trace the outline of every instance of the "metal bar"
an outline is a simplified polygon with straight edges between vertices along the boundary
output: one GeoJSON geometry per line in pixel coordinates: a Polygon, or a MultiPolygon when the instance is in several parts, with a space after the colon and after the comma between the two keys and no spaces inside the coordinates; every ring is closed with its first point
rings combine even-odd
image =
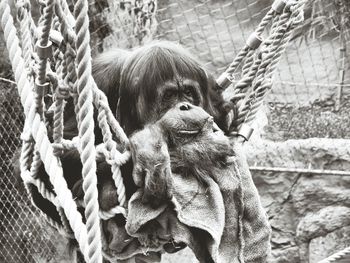
{"type": "MultiPolygon", "coordinates": [[[[335,111],[339,111],[340,107],[343,88],[344,83],[345,79],[345,70],[346,52],[346,42],[344,41],[342,41],[342,46],[340,49],[342,61],[341,63],[340,76],[340,85],[338,86],[336,98],[335,105],[335,111]]],[[[341,36],[342,40],[344,37],[341,36]]]]}
{"type": "Polygon", "coordinates": [[[327,175],[346,176],[350,176],[350,171],[329,170],[317,169],[313,169],[295,168],[275,167],[254,166],[253,166],[249,168],[252,171],[256,171],[275,172],[279,172],[298,173],[306,174],[321,175],[327,175]]]}

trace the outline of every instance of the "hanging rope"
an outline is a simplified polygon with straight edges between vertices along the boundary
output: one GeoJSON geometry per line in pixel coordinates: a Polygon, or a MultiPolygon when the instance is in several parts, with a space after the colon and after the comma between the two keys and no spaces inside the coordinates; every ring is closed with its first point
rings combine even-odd
{"type": "MultiPolygon", "coordinates": [[[[37,28],[31,15],[29,0],[23,0],[17,3],[20,33],[18,38],[7,0],[3,0],[0,5],[1,21],[19,93],[26,117],[22,138],[23,143],[21,157],[21,175],[26,186],[32,185],[36,187],[41,195],[55,205],[62,221],[62,225],[48,217],[49,222],[68,236],[74,235],[84,256],[85,262],[102,262],[102,253],[100,220],[108,220],[118,214],[127,215],[125,188],[119,167],[130,159],[130,152],[126,150],[129,143],[128,139],[109,107],[106,95],[98,89],[91,75],[91,59],[88,10],[88,1],[78,0],[74,7],[74,16],[70,11],[65,0],[48,0],[42,3],[42,14],[37,28]],[[84,201],[78,200],[74,201],[63,175],[60,159],[62,152],[68,149],[78,149],[81,157],[84,197],[84,201]],[[111,167],[112,175],[117,191],[119,205],[107,211],[100,211],[97,196],[96,158],[104,158],[111,167]],[[63,137],[63,116],[66,100],[73,96],[74,106],[78,127],[78,136],[69,141],[63,137]],[[46,106],[43,98],[50,91],[54,94],[52,107],[53,117],[53,143],[49,141],[45,113],[46,106]],[[103,143],[94,147],[94,107],[98,110],[97,125],[102,129],[103,143]],[[47,189],[42,181],[37,175],[38,170],[43,163],[54,191],[47,189]],[[77,211],[77,206],[85,208],[86,223],[84,225],[81,214],[77,211]],[[34,43],[36,43],[36,54],[34,50],[34,43]],[[48,66],[52,63],[53,70],[48,66]],[[21,39],[22,49],[19,44],[21,39]]],[[[287,1],[277,0],[224,73],[218,78],[217,82],[221,91],[234,84],[232,99],[239,103],[238,132],[247,140],[250,130],[244,131],[244,125],[252,122],[263,99],[272,86],[272,77],[278,62],[286,47],[293,29],[302,19],[302,12],[304,1],[287,1]],[[262,37],[269,24],[271,24],[270,32],[264,41],[262,37]],[[241,67],[241,79],[236,82],[234,76],[241,67]]],[[[146,11],[152,12],[156,11],[156,5],[150,5],[146,11]]],[[[243,193],[241,207],[244,212],[243,193]]],[[[244,245],[241,239],[242,250],[244,245]]]]}
{"type": "Polygon", "coordinates": [[[237,55],[231,64],[227,69],[217,80],[218,85],[222,91],[231,85],[234,85],[231,98],[239,107],[238,117],[235,123],[237,127],[235,134],[242,136],[246,140],[248,140],[252,132],[250,125],[253,121],[268,91],[271,90],[273,79],[272,81],[273,74],[281,57],[285,50],[293,30],[303,19],[303,9],[305,2],[304,0],[294,1],[275,0],[271,8],[262,20],[256,29],[247,40],[245,45],[237,55]],[[242,63],[242,78],[237,82],[235,78],[235,73],[242,63]],[[263,40],[262,36],[267,27],[271,22],[270,32],[267,38],[263,40]]]}
{"type": "Polygon", "coordinates": [[[105,219],[111,218],[117,214],[126,214],[125,206],[125,189],[121,176],[119,166],[127,161],[130,157],[130,153],[126,151],[122,153],[116,150],[116,146],[111,140],[113,131],[123,146],[128,145],[128,140],[109,108],[107,98],[97,88],[91,76],[91,61],[89,44],[87,8],[87,1],[80,1],[76,3],[75,12],[76,23],[72,23],[72,16],[65,1],[57,1],[49,0],[43,8],[43,14],[39,20],[39,31],[35,26],[29,12],[30,6],[27,0],[17,7],[20,13],[21,40],[25,49],[20,48],[19,41],[7,1],[2,1],[0,6],[1,14],[1,21],[19,93],[26,117],[23,135],[23,144],[21,158],[21,176],[26,185],[34,185],[42,196],[56,206],[62,222],[62,226],[48,217],[49,223],[69,236],[72,231],[87,262],[102,262],[100,216],[105,219]],[[103,134],[106,144],[106,158],[112,166],[113,176],[117,187],[118,199],[121,205],[108,211],[100,211],[97,200],[96,157],[94,142],[93,102],[104,119],[99,123],[104,127],[103,134]],[[61,149],[76,148],[80,150],[83,167],[83,177],[84,201],[86,224],[82,223],[82,218],[64,179],[59,157],[61,149]],[[63,115],[65,99],[74,94],[79,93],[75,96],[77,117],[79,129],[79,137],[71,141],[63,139],[63,115]],[[43,98],[52,84],[56,89],[53,106],[53,141],[52,145],[47,135],[46,124],[43,112],[45,108],[43,98]],[[53,186],[54,192],[48,190],[42,180],[37,177],[37,172],[42,162],[53,186]],[[61,31],[62,39],[51,38],[53,20],[54,28],[61,31]],[[48,66],[48,60],[55,61],[55,72],[51,72],[48,66]],[[32,55],[34,43],[38,37],[37,48],[37,54],[32,55]],[[57,44],[53,53],[50,39],[57,44]],[[52,83],[46,82],[49,76],[52,83]],[[35,85],[35,94],[31,91],[35,85]],[[75,25],[77,37],[73,29],[75,25]]]}
{"type": "Polygon", "coordinates": [[[85,252],[86,244],[86,238],[87,234],[80,214],[77,210],[76,205],[64,179],[61,166],[59,161],[53,154],[53,150],[49,140],[47,137],[47,131],[45,125],[36,111],[36,107],[30,83],[25,73],[25,64],[21,54],[21,50],[19,44],[19,39],[17,38],[16,31],[7,1],[2,1],[0,5],[1,17],[1,25],[3,29],[7,47],[9,51],[9,55],[17,85],[27,122],[31,123],[30,132],[34,140],[39,147],[40,156],[43,158],[44,166],[50,177],[50,181],[54,187],[57,197],[58,202],[63,208],[73,230],[82,251],[85,252]]]}
{"type": "Polygon", "coordinates": [[[99,209],[98,198],[96,168],[96,153],[94,144],[95,140],[94,131],[93,104],[93,100],[91,70],[91,52],[89,42],[90,42],[88,8],[88,4],[86,0],[78,0],[74,7],[74,15],[76,20],[75,31],[77,36],[76,43],[76,48],[77,54],[76,59],[77,71],[78,113],[78,118],[77,118],[79,130],[80,153],[82,164],[82,170],[84,197],[85,207],[86,225],[88,233],[88,242],[89,246],[88,253],[89,262],[102,262],[101,243],[101,235],[99,218],[98,213],[99,209]]]}

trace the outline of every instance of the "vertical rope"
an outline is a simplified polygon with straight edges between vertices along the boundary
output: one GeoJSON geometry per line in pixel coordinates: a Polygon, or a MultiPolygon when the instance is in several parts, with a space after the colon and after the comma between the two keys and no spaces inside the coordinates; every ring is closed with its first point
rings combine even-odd
{"type": "Polygon", "coordinates": [[[288,12],[281,14],[279,21],[278,19],[278,24],[275,28],[276,30],[269,37],[265,42],[272,43],[261,50],[261,62],[254,78],[253,89],[250,93],[240,109],[238,118],[237,123],[241,124],[244,122],[248,123],[247,117],[249,114],[249,122],[252,121],[258,109],[261,104],[261,100],[272,85],[270,80],[266,81],[265,72],[266,74],[267,69],[274,59],[279,59],[279,57],[274,57],[275,54],[279,47],[280,42],[287,30],[289,25],[288,21],[291,14],[288,12]],[[257,98],[259,92],[259,101],[257,98]],[[264,85],[261,84],[264,82],[264,85]]]}
{"type": "Polygon", "coordinates": [[[39,146],[40,155],[43,159],[45,169],[48,173],[51,182],[57,195],[57,199],[62,206],[73,229],[75,237],[77,240],[82,251],[86,254],[87,241],[87,234],[85,226],[82,221],[82,217],[78,211],[76,205],[64,179],[61,165],[58,159],[53,154],[53,150],[49,140],[47,137],[47,131],[44,123],[40,120],[40,116],[36,111],[33,95],[31,91],[30,84],[25,74],[22,73],[25,71],[25,64],[21,55],[21,51],[18,38],[16,34],[16,29],[14,25],[13,19],[10,13],[10,8],[7,1],[0,1],[1,25],[3,29],[7,48],[9,52],[9,56],[12,66],[21,100],[27,120],[31,124],[30,131],[35,141],[39,146]]]}
{"type": "Polygon", "coordinates": [[[115,141],[113,141],[112,136],[107,120],[106,112],[103,107],[99,106],[98,109],[98,122],[102,132],[104,144],[109,155],[106,158],[110,164],[112,168],[112,176],[114,180],[116,188],[117,188],[118,200],[120,206],[124,207],[126,202],[125,192],[125,188],[121,174],[120,167],[121,163],[117,163],[117,162],[113,160],[119,160],[118,156],[121,155],[117,148],[115,141]]]}
{"type": "Polygon", "coordinates": [[[76,21],[75,31],[77,36],[76,42],[77,58],[76,56],[77,72],[77,76],[78,80],[77,85],[78,94],[79,116],[78,120],[79,124],[79,134],[82,166],[83,185],[84,195],[86,223],[88,239],[88,262],[102,262],[102,251],[100,225],[98,211],[99,211],[97,185],[96,168],[96,151],[94,145],[95,139],[94,130],[93,107],[93,94],[92,90],[93,84],[91,76],[91,52],[89,44],[90,38],[89,29],[88,2],[85,0],[78,0],[75,5],[74,10],[74,14],[76,21]]]}
{"type": "Polygon", "coordinates": [[[25,63],[28,72],[28,76],[33,82],[33,79],[31,67],[31,60],[33,49],[33,45],[29,26],[30,22],[30,17],[29,13],[30,3],[27,1],[22,0],[24,1],[19,1],[17,4],[17,8],[19,16],[20,24],[20,33],[22,45],[22,52],[25,63]]]}

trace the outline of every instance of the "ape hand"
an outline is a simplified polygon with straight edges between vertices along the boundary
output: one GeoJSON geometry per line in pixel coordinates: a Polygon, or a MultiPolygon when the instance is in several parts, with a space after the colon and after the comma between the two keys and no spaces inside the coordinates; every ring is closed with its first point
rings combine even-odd
{"type": "Polygon", "coordinates": [[[172,177],[170,165],[170,158],[167,145],[164,139],[162,130],[157,126],[153,125],[149,125],[142,130],[134,134],[130,139],[130,146],[134,165],[133,174],[134,183],[139,187],[143,187],[143,195],[142,202],[150,205],[155,208],[156,207],[172,198],[172,177]]]}

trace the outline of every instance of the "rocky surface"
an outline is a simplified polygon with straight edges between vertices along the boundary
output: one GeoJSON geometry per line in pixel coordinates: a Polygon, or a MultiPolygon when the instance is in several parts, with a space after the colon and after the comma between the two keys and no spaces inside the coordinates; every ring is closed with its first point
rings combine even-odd
{"type": "MultiPolygon", "coordinates": [[[[272,242],[273,252],[270,262],[316,262],[350,245],[349,239],[350,231],[350,176],[342,176],[325,174],[319,175],[278,172],[253,172],[253,177],[261,197],[263,205],[266,209],[273,229],[272,242]]],[[[259,145],[247,145],[246,151],[249,162],[264,166],[298,168],[311,168],[350,171],[350,140],[334,139],[324,139],[316,138],[303,140],[291,140],[284,142],[261,141],[259,145]]]]}

